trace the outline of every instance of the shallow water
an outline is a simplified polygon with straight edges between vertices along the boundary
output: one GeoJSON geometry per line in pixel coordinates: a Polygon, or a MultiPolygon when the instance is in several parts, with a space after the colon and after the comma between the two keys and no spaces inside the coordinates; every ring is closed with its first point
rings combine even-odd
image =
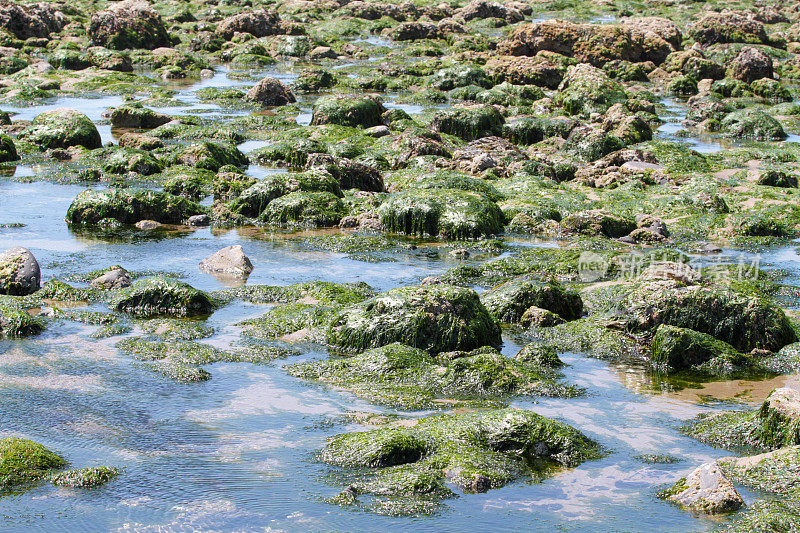
{"type": "MultiPolygon", "coordinates": [[[[699,464],[728,454],[680,435],[681,423],[708,409],[728,409],[737,404],[708,401],[709,397],[755,405],[777,384],[799,381],[796,375],[760,383],[738,382],[712,383],[701,389],[665,390],[645,371],[565,353],[566,379],[589,390],[584,398],[568,400],[515,401],[514,405],[566,421],[610,449],[609,456],[560,473],[541,483],[520,481],[484,494],[465,494],[446,503],[439,515],[417,518],[390,518],[339,508],[320,501],[340,491],[325,478],[336,471],[314,461],[314,454],[330,436],[359,426],[342,422],[344,412],[381,410],[351,395],[289,377],[278,362],[268,365],[218,363],[207,367],[214,379],[200,384],[178,384],[161,379],[113,347],[120,337],[98,341],[89,337],[98,327],[57,321],[43,335],[28,340],[0,340],[0,435],[27,436],[62,454],[76,467],[106,465],[124,468],[124,474],[102,488],[90,490],[63,489],[44,484],[3,498],[0,530],[17,531],[89,530],[138,531],[388,530],[441,531],[485,530],[600,531],[711,531],[718,523],[693,515],[655,498],[658,485],[672,482],[699,464]],[[671,454],[683,460],[673,464],[645,464],[634,457],[640,454],[671,454]]],[[[294,235],[246,228],[226,231],[204,229],[138,234],[127,240],[109,241],[92,234],[72,233],[63,218],[72,199],[86,187],[0,179],[0,223],[24,223],[22,228],[0,228],[0,249],[23,244],[39,259],[45,280],[122,263],[129,270],[173,271],[195,287],[210,291],[225,284],[197,270],[197,262],[224,246],[240,243],[256,267],[247,283],[282,285],[308,280],[365,282],[379,290],[410,284],[455,266],[460,261],[422,248],[396,254],[396,262],[367,263],[348,258],[346,254],[310,250],[294,235]]],[[[219,332],[207,342],[224,347],[239,338],[234,322],[261,314],[268,307],[237,302],[218,311],[208,320],[219,332]]],[[[29,119],[49,107],[72,106],[100,122],[105,108],[122,103],[118,96],[86,100],[60,99],[51,106],[6,109],[29,119]]],[[[202,87],[250,85],[230,80],[222,69],[212,78],[181,87],[176,97],[187,106],[164,109],[171,113],[220,108],[199,102],[192,94],[202,87]]],[[[800,260],[792,248],[782,247],[764,255],[765,261],[798,271],[800,260]]],[[[693,139],[696,149],[719,149],[719,141],[693,139]]],[[[39,176],[41,168],[20,166],[15,176],[39,176]]],[[[258,177],[280,170],[251,166],[249,174],[258,177]]],[[[325,356],[309,349],[287,362],[325,356]]],[[[514,240],[518,246],[550,246],[554,243],[514,240]]],[[[667,123],[658,133],[667,139],[678,130],[667,123]]],[[[520,348],[507,338],[503,351],[510,356],[520,348]]],[[[262,147],[264,143],[248,142],[240,147],[247,152],[262,147]]],[[[310,120],[305,101],[298,122],[310,120]]],[[[410,112],[421,111],[414,106],[398,106],[410,112]]],[[[673,106],[679,124],[680,105],[673,106]]]]}

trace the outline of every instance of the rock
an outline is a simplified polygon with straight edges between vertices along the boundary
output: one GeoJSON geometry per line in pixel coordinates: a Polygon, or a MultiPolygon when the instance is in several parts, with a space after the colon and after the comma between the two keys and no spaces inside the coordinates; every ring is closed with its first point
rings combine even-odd
{"type": "Polygon", "coordinates": [[[745,503],[730,481],[725,475],[717,461],[702,465],[680,480],[671,488],[660,494],[660,497],[677,503],[699,513],[712,514],[730,513],[739,509],[745,503]]]}
{"type": "Polygon", "coordinates": [[[774,170],[770,170],[762,173],[758,180],[758,184],[768,186],[784,188],[798,188],[798,179],[796,175],[790,174],[786,174],[785,172],[774,170]]]}
{"type": "Polygon", "coordinates": [[[380,100],[369,96],[347,95],[325,95],[316,100],[312,109],[312,125],[335,124],[344,126],[368,128],[382,124],[382,115],[386,110],[380,100]]]}
{"type": "Polygon", "coordinates": [[[534,365],[538,367],[557,369],[566,365],[559,358],[556,350],[550,346],[539,343],[531,343],[523,347],[514,357],[514,359],[534,365]]]}
{"type": "Polygon", "coordinates": [[[728,66],[728,73],[729,77],[748,83],[764,78],[773,78],[773,63],[771,58],[766,54],[757,48],[750,46],[746,46],[732,59],[728,66]]]}
{"type": "Polygon", "coordinates": [[[166,224],[179,224],[189,217],[203,211],[202,207],[186,198],[144,189],[122,189],[100,190],[88,189],[77,196],[68,209],[66,217],[67,221],[73,224],[96,224],[105,219],[114,219],[123,224],[133,224],[142,220],[152,220],[166,224]]]}
{"type": "Polygon", "coordinates": [[[558,20],[547,20],[518,26],[506,39],[498,43],[497,51],[501,55],[524,56],[534,56],[541,51],[553,52],[571,57],[581,63],[588,63],[595,66],[602,66],[608,61],[621,59],[632,62],[651,61],[659,65],[673,49],[671,45],[653,31],[642,31],[635,27],[620,25],[581,24],[558,20]]]}
{"type": "Polygon", "coordinates": [[[456,15],[461,17],[463,20],[468,21],[475,19],[483,19],[492,18],[501,19],[513,24],[524,20],[524,16],[518,9],[500,3],[487,0],[472,0],[456,11],[456,15]]]}
{"type": "Polygon", "coordinates": [[[113,268],[91,281],[90,284],[92,287],[109,290],[129,287],[132,283],[129,273],[123,268],[119,267],[111,267],[113,268]]]}
{"type": "Polygon", "coordinates": [[[406,20],[406,12],[399,6],[392,3],[374,2],[357,0],[347,3],[339,10],[337,14],[339,13],[366,20],[377,20],[383,17],[389,17],[401,22],[406,20]]]}
{"type": "Polygon", "coordinates": [[[73,487],[96,487],[104,484],[118,476],[120,472],[116,469],[107,467],[87,467],[89,468],[67,470],[49,476],[49,481],[56,486],[73,487]]]}
{"type": "Polygon", "coordinates": [[[236,33],[248,33],[258,38],[283,33],[279,16],[273,12],[265,10],[259,10],[250,12],[236,14],[225,19],[218,24],[215,33],[226,40],[231,40],[236,33]]]}
{"type": "Polygon", "coordinates": [[[13,141],[9,136],[0,133],[0,162],[5,162],[16,161],[20,159],[16,149],[16,146],[13,141]]]}
{"type": "Polygon", "coordinates": [[[21,40],[32,38],[49,38],[50,34],[60,32],[68,22],[67,17],[60,11],[55,10],[50,4],[45,2],[21,5],[16,3],[7,2],[0,5],[0,27],[21,40]]]}
{"type": "Polygon", "coordinates": [[[635,222],[629,220],[600,210],[587,210],[568,215],[561,223],[562,228],[571,233],[576,233],[586,235],[603,235],[610,238],[617,238],[627,235],[637,228],[635,222]]]}
{"type": "Polygon", "coordinates": [[[209,226],[211,221],[210,217],[205,214],[200,214],[198,215],[194,215],[190,216],[187,220],[187,225],[197,227],[202,227],[209,226]]]}
{"type": "Polygon", "coordinates": [[[314,61],[318,61],[322,59],[336,59],[338,55],[331,47],[325,46],[317,46],[308,52],[307,56],[309,60],[314,61]]]}
{"type": "Polygon", "coordinates": [[[150,231],[155,230],[160,228],[164,225],[154,220],[140,220],[133,225],[137,228],[144,231],[150,231]]]}
{"type": "Polygon", "coordinates": [[[30,251],[21,247],[14,247],[0,254],[0,294],[4,294],[22,296],[34,293],[40,288],[40,268],[38,262],[30,251]]]}
{"type": "Polygon", "coordinates": [[[388,36],[395,41],[405,41],[427,39],[436,39],[440,38],[441,34],[440,30],[437,24],[429,22],[403,22],[388,31],[388,36]]]}
{"type": "Polygon", "coordinates": [[[681,31],[677,24],[667,18],[659,17],[633,17],[621,19],[621,23],[624,25],[640,31],[646,34],[653,33],[671,45],[676,50],[681,49],[683,36],[681,31]]]}
{"type": "Polygon", "coordinates": [[[380,125],[368,128],[364,131],[365,134],[375,138],[380,138],[385,136],[390,135],[391,131],[389,127],[384,125],[380,125]]]}
{"type": "Polygon", "coordinates": [[[503,229],[504,219],[502,212],[497,204],[479,193],[454,189],[407,189],[388,198],[378,209],[381,222],[388,232],[412,235],[441,235],[453,239],[467,239],[499,233],[503,229]]]}
{"type": "Polygon", "coordinates": [[[661,324],[656,330],[652,343],[652,350],[651,363],[658,369],[670,372],[686,370],[722,376],[735,374],[740,371],[750,370],[752,365],[748,358],[738,352],[728,344],[709,335],[688,329],[661,324]]]}
{"type": "Polygon", "coordinates": [[[253,271],[253,266],[250,260],[244,253],[241,245],[233,245],[224,248],[206,258],[199,263],[199,268],[204,272],[212,274],[221,274],[242,277],[246,277],[253,271]]]}
{"type": "Polygon", "coordinates": [[[4,337],[22,337],[35,335],[43,331],[45,326],[43,321],[39,318],[33,317],[23,305],[20,298],[12,296],[0,296],[0,334],[4,337]]]}
{"type": "Polygon", "coordinates": [[[399,342],[434,353],[455,350],[471,350],[485,345],[498,346],[501,342],[499,325],[489,314],[476,293],[472,290],[444,285],[426,285],[401,287],[349,307],[334,316],[327,331],[327,342],[337,349],[350,352],[355,352],[399,342]]]}
{"type": "Polygon", "coordinates": [[[59,108],[54,110],[40,113],[31,123],[30,127],[22,133],[21,137],[43,149],[66,148],[79,145],[90,149],[99,148],[102,144],[100,134],[92,121],[85,115],[76,110],[67,108],[59,108]]]}
{"type": "Polygon", "coordinates": [[[708,45],[718,43],[735,43],[764,44],[769,43],[763,24],[754,19],[750,19],[738,13],[726,11],[727,12],[709,12],[690,27],[690,34],[700,45],[708,45]]]}
{"type": "Polygon", "coordinates": [[[555,313],[537,306],[531,306],[523,313],[519,320],[520,325],[527,328],[530,327],[552,327],[563,323],[566,321],[555,313]]]}
{"type": "Polygon", "coordinates": [[[0,439],[0,487],[7,489],[16,485],[38,480],[46,476],[48,472],[66,466],[66,460],[39,444],[27,439],[12,437],[0,439]]]}
{"type": "Polygon", "coordinates": [[[148,2],[141,0],[124,0],[112,5],[106,10],[97,12],[92,15],[87,31],[93,44],[115,50],[134,49],[142,48],[150,50],[171,45],[171,40],[160,15],[148,2]]]}
{"type": "Polygon", "coordinates": [[[499,136],[502,132],[502,126],[505,121],[503,115],[492,105],[470,105],[437,112],[434,116],[431,123],[431,129],[436,132],[454,135],[466,141],[470,141],[493,135],[499,136]]]}
{"type": "Polygon", "coordinates": [[[250,102],[259,103],[264,106],[282,106],[287,104],[296,102],[295,96],[292,93],[283,83],[276,79],[271,77],[266,77],[246,92],[245,100],[250,102]]]}
{"type": "Polygon", "coordinates": [[[267,208],[272,201],[294,192],[327,192],[338,198],[343,196],[339,183],[330,173],[318,169],[301,173],[273,175],[254,183],[243,191],[232,201],[227,205],[231,212],[257,219],[267,208]]]}
{"type": "Polygon", "coordinates": [[[517,85],[533,85],[550,89],[557,89],[561,82],[566,68],[543,57],[507,56],[500,56],[494,55],[489,58],[484,66],[485,71],[500,80],[517,85]]]}
{"type": "Polygon", "coordinates": [[[610,79],[606,73],[600,69],[587,64],[579,64],[569,67],[559,89],[555,102],[563,107],[568,114],[588,116],[592,113],[604,113],[615,104],[620,103],[624,104],[628,97],[620,84],[610,79]]]}
{"type": "Polygon", "coordinates": [[[308,154],[305,166],[306,170],[323,169],[336,179],[342,190],[355,189],[376,192],[385,192],[385,187],[381,172],[376,168],[345,158],[338,158],[327,154],[317,153],[308,154]]]}
{"type": "Polygon", "coordinates": [[[248,158],[239,150],[235,146],[218,144],[206,141],[199,141],[184,148],[176,153],[171,160],[172,164],[181,164],[200,169],[210,170],[216,172],[223,166],[230,165],[242,168],[246,168],[249,164],[248,158]]]}
{"type": "Polygon", "coordinates": [[[786,139],[787,135],[779,122],[771,116],[760,110],[748,108],[728,114],[721,122],[721,130],[729,137],[740,139],[746,139],[764,141],[778,141],[786,139]]]}
{"type": "Polygon", "coordinates": [[[330,227],[336,226],[347,213],[347,208],[338,196],[328,191],[314,192],[296,191],[272,200],[257,219],[259,223],[272,226],[294,228],[307,228],[330,227]]]}
{"type": "Polygon", "coordinates": [[[157,276],[140,280],[124,290],[112,299],[111,306],[114,310],[144,317],[162,315],[185,317],[191,316],[206,315],[212,311],[213,307],[207,295],[185,283],[161,276],[157,276]]]}
{"type": "Polygon", "coordinates": [[[157,127],[168,123],[174,119],[171,116],[142,107],[139,105],[127,105],[114,108],[111,112],[109,117],[113,126],[122,128],[145,129],[153,129],[157,127]]]}
{"type": "Polygon", "coordinates": [[[504,323],[518,323],[526,311],[533,306],[545,309],[558,315],[565,320],[573,320],[581,317],[583,310],[583,304],[579,294],[569,290],[557,282],[544,283],[527,276],[523,276],[509,281],[481,294],[481,301],[490,313],[504,323]]]}

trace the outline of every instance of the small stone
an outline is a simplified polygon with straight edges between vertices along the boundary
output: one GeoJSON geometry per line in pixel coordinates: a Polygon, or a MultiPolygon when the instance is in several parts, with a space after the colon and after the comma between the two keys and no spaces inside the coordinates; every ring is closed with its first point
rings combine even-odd
{"type": "Polygon", "coordinates": [[[390,127],[383,125],[378,125],[364,130],[365,134],[375,138],[378,138],[386,136],[390,134],[390,127]]]}
{"type": "Polygon", "coordinates": [[[105,289],[116,289],[128,287],[132,284],[131,279],[128,272],[124,268],[118,267],[114,268],[113,268],[90,282],[91,287],[105,289]]]}
{"type": "Polygon", "coordinates": [[[135,223],[135,227],[141,230],[149,231],[150,230],[154,230],[159,228],[163,226],[162,224],[156,221],[152,220],[141,220],[135,223]]]}
{"type": "Polygon", "coordinates": [[[222,274],[243,277],[247,276],[253,271],[253,266],[248,257],[244,254],[243,249],[240,245],[233,245],[222,249],[200,262],[199,266],[202,271],[213,274],[222,274]]]}
{"type": "Polygon", "coordinates": [[[711,514],[728,513],[738,510],[744,503],[743,499],[731,482],[726,476],[716,461],[700,466],[663,494],[666,499],[673,501],[700,513],[711,514]]]}
{"type": "Polygon", "coordinates": [[[460,258],[467,258],[470,256],[470,252],[466,249],[454,249],[456,250],[451,250],[449,253],[450,256],[460,258]]]}
{"type": "Polygon", "coordinates": [[[187,223],[189,226],[200,227],[210,226],[210,217],[205,214],[200,214],[198,215],[193,215],[187,219],[187,223]]]}

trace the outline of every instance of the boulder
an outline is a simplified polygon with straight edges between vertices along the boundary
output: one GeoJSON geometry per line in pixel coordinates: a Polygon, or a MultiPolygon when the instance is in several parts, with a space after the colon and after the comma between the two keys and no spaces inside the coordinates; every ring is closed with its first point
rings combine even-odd
{"type": "Polygon", "coordinates": [[[244,253],[241,245],[233,245],[224,248],[204,259],[198,264],[201,271],[208,273],[242,277],[246,277],[253,271],[253,266],[250,260],[244,253]]]}
{"type": "Polygon", "coordinates": [[[115,108],[110,112],[109,117],[113,126],[121,128],[144,129],[152,129],[172,121],[174,117],[145,108],[140,105],[126,105],[115,108]]]}
{"type": "Polygon", "coordinates": [[[490,313],[504,323],[518,323],[526,312],[532,307],[542,308],[556,314],[565,320],[573,320],[581,317],[583,310],[583,305],[580,295],[576,292],[568,290],[562,285],[556,282],[545,283],[528,276],[522,276],[495,287],[481,295],[481,301],[490,313]]]}
{"type": "Polygon", "coordinates": [[[208,296],[204,293],[187,284],[174,279],[158,276],[140,280],[116,295],[111,302],[111,306],[114,310],[142,317],[164,315],[184,317],[210,314],[213,308],[212,304],[208,296]]]}
{"type": "Polygon", "coordinates": [[[559,88],[559,92],[555,98],[555,102],[563,107],[568,114],[588,116],[592,113],[604,113],[615,104],[620,103],[624,104],[627,100],[627,95],[619,83],[610,79],[606,72],[590,65],[583,63],[569,67],[565,76],[559,88]]]}
{"type": "Polygon", "coordinates": [[[245,168],[249,165],[249,160],[237,147],[230,145],[225,145],[204,141],[199,141],[180,150],[171,159],[172,164],[180,164],[199,169],[210,170],[216,172],[222,167],[228,165],[245,168]]]}
{"type": "Polygon", "coordinates": [[[656,330],[652,343],[651,363],[658,369],[670,372],[674,371],[689,370],[716,375],[731,375],[741,371],[750,370],[752,365],[749,359],[738,352],[727,343],[716,339],[711,335],[684,328],[661,324],[656,330]]]}
{"type": "Polygon", "coordinates": [[[57,108],[57,109],[40,113],[31,123],[30,127],[19,135],[25,140],[37,145],[43,149],[66,148],[73,146],[82,146],[90,149],[99,148],[102,144],[100,135],[94,123],[85,115],[74,109],[66,108],[57,108]]]}
{"type": "Polygon", "coordinates": [[[744,502],[741,496],[727,477],[718,463],[716,461],[702,465],[677,482],[674,486],[660,494],[662,498],[672,501],[699,513],[712,514],[731,513],[743,506],[744,502]]]}
{"type": "Polygon", "coordinates": [[[21,296],[31,294],[40,289],[40,268],[38,262],[29,250],[16,246],[0,254],[0,294],[16,295],[21,296]]]}
{"type": "Polygon", "coordinates": [[[489,136],[501,135],[505,120],[503,116],[494,106],[481,104],[458,107],[438,112],[433,116],[430,127],[433,131],[457,136],[466,141],[470,141],[489,136]]]}
{"type": "Polygon", "coordinates": [[[67,222],[74,224],[96,224],[105,219],[114,219],[123,224],[134,224],[139,221],[148,219],[167,224],[179,224],[191,216],[203,212],[204,208],[192,201],[185,198],[161,192],[143,189],[122,189],[100,190],[89,189],[79,194],[69,207],[66,217],[67,222]]]}
{"type": "Polygon", "coordinates": [[[264,106],[280,106],[296,102],[295,96],[292,93],[283,83],[276,79],[271,77],[265,77],[249,90],[245,96],[245,100],[251,102],[260,104],[264,106]]]}
{"type": "Polygon", "coordinates": [[[270,201],[258,218],[258,222],[264,225],[289,228],[307,228],[330,227],[336,226],[347,213],[347,207],[336,194],[326,191],[313,192],[295,191],[270,201]]]}
{"type": "Polygon", "coordinates": [[[7,489],[16,485],[27,483],[41,479],[53,470],[64,467],[67,463],[63,458],[37,443],[27,439],[12,437],[0,439],[0,488],[7,489]]]}
{"type": "Polygon", "coordinates": [[[739,43],[762,44],[769,43],[763,23],[734,12],[726,11],[724,12],[708,12],[690,27],[690,34],[700,45],[708,45],[718,43],[739,43]]]}
{"type": "Polygon", "coordinates": [[[721,122],[721,130],[726,136],[739,139],[743,139],[763,141],[778,141],[786,139],[787,135],[782,126],[775,118],[760,110],[748,108],[733,112],[724,117],[721,122]]]}
{"type": "Polygon", "coordinates": [[[129,273],[123,268],[119,267],[112,267],[111,269],[97,277],[90,282],[90,285],[95,288],[110,290],[129,287],[132,283],[129,273]]]}
{"type": "Polygon", "coordinates": [[[757,48],[750,46],[746,46],[732,59],[728,66],[728,73],[729,77],[748,83],[764,78],[771,78],[774,76],[772,59],[762,51],[757,48]]]}
{"type": "Polygon", "coordinates": [[[218,24],[215,33],[219,36],[226,40],[230,40],[236,33],[248,33],[258,38],[283,33],[279,16],[273,12],[265,10],[254,11],[236,14],[225,19],[218,24]]]}
{"type": "Polygon", "coordinates": [[[327,154],[313,153],[308,155],[305,167],[307,170],[316,169],[322,169],[328,172],[336,179],[343,190],[354,189],[376,192],[385,192],[385,187],[381,172],[377,168],[344,158],[338,158],[327,154]]]}
{"type": "Polygon", "coordinates": [[[426,285],[397,288],[344,309],[332,318],[326,334],[327,342],[336,349],[348,352],[357,352],[398,342],[434,353],[456,350],[468,351],[485,345],[498,346],[501,342],[499,325],[486,309],[475,292],[469,289],[444,285],[426,285]]]}
{"type": "Polygon", "coordinates": [[[7,337],[23,337],[37,334],[44,330],[45,326],[41,319],[31,315],[23,304],[19,297],[11,296],[0,296],[0,336],[7,337]]]}
{"type": "Polygon", "coordinates": [[[0,134],[0,162],[18,161],[20,158],[17,152],[15,143],[8,135],[0,134]]]}
{"type": "Polygon", "coordinates": [[[110,6],[108,9],[94,13],[91,18],[87,32],[93,44],[115,50],[132,49],[144,49],[153,50],[157,48],[171,46],[171,40],[160,14],[147,2],[143,0],[125,0],[110,6]]]}
{"type": "Polygon", "coordinates": [[[43,2],[32,4],[20,4],[12,2],[5,2],[0,5],[0,27],[18,39],[23,40],[31,38],[49,38],[50,34],[60,32],[68,22],[67,18],[62,12],[55,9],[49,3],[43,2]]]}
{"type": "Polygon", "coordinates": [[[368,128],[382,124],[381,116],[386,110],[380,100],[369,96],[347,95],[326,95],[317,99],[313,105],[311,125],[335,124],[344,126],[368,128]]]}

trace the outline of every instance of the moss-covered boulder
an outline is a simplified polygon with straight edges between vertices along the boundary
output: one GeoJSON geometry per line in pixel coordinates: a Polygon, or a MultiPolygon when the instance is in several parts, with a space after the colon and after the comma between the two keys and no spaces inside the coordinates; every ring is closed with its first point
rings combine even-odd
{"type": "Polygon", "coordinates": [[[37,334],[44,330],[45,326],[44,322],[40,319],[31,315],[23,304],[21,298],[17,297],[0,295],[0,335],[6,337],[23,337],[37,334]]]}
{"type": "Polygon", "coordinates": [[[153,129],[165,124],[173,120],[171,116],[148,109],[138,104],[131,104],[122,106],[112,109],[109,114],[109,118],[113,126],[121,128],[148,129],[153,129]]]}
{"type": "Polygon", "coordinates": [[[758,409],[745,411],[721,412],[704,415],[689,423],[685,429],[689,436],[713,445],[737,450],[741,449],[772,450],[782,447],[800,445],[800,392],[787,387],[774,389],[758,409]]]}
{"type": "Polygon", "coordinates": [[[382,124],[381,116],[386,110],[380,100],[371,96],[348,95],[329,95],[318,98],[312,107],[312,125],[335,124],[344,126],[368,128],[382,124]]]}
{"type": "Polygon", "coordinates": [[[161,192],[144,189],[118,189],[100,190],[88,189],[78,195],[69,208],[66,215],[67,222],[74,224],[95,224],[105,219],[114,219],[124,224],[133,224],[141,220],[154,220],[161,223],[180,224],[190,216],[204,212],[204,208],[192,201],[185,198],[161,192]]]}
{"type": "Polygon", "coordinates": [[[652,343],[651,363],[658,369],[669,372],[687,370],[720,376],[728,376],[752,370],[754,364],[748,357],[738,352],[727,343],[716,339],[710,335],[688,329],[661,324],[656,330],[652,343]]]}
{"type": "Polygon", "coordinates": [[[333,499],[334,503],[359,506],[372,511],[391,509],[394,514],[412,514],[432,512],[442,499],[456,496],[444,483],[449,482],[468,492],[482,492],[499,487],[522,477],[543,477],[550,467],[574,467],[586,461],[601,457],[604,453],[600,446],[577,430],[563,423],[524,410],[500,409],[463,414],[432,416],[412,421],[405,421],[369,431],[343,434],[330,440],[320,455],[320,459],[332,465],[357,468],[360,475],[353,475],[354,481],[341,496],[333,499]],[[357,499],[363,493],[378,499],[362,503],[357,499]]]}
{"type": "Polygon", "coordinates": [[[120,473],[118,469],[107,467],[88,467],[80,469],[72,469],[50,475],[49,479],[54,485],[68,487],[78,487],[83,488],[100,486],[117,477],[120,473]]]}
{"type": "Polygon", "coordinates": [[[171,46],[171,40],[161,16],[147,1],[139,0],[126,0],[112,5],[108,9],[94,13],[91,18],[87,32],[93,44],[116,50],[139,48],[151,50],[161,47],[167,47],[171,46]]]}
{"type": "Polygon", "coordinates": [[[100,135],[94,123],[85,115],[76,110],[68,108],[60,108],[40,113],[31,123],[30,127],[20,134],[22,138],[44,149],[65,148],[73,146],[82,146],[90,149],[99,148],[102,144],[100,135]]]}
{"type": "Polygon", "coordinates": [[[296,191],[272,200],[258,218],[258,223],[272,226],[308,228],[326,227],[335,226],[347,213],[346,207],[340,198],[334,194],[326,191],[318,192],[312,192],[296,191]]]}
{"type": "Polygon", "coordinates": [[[173,315],[183,317],[209,314],[213,308],[211,301],[205,293],[183,282],[161,276],[157,276],[139,280],[113,297],[111,307],[117,311],[128,313],[137,316],[173,315]]]}
{"type": "Polygon", "coordinates": [[[200,169],[205,169],[217,172],[221,167],[228,165],[245,168],[249,165],[249,159],[239,150],[235,146],[223,145],[206,141],[200,141],[184,148],[175,153],[171,159],[172,164],[179,164],[200,169]]]}
{"type": "Polygon", "coordinates": [[[680,480],[667,490],[660,493],[659,497],[676,503],[697,513],[708,514],[724,514],[734,512],[744,505],[744,501],[740,495],[717,462],[712,462],[699,467],[680,480]]]}
{"type": "Polygon", "coordinates": [[[763,111],[754,109],[745,109],[728,114],[721,120],[721,131],[726,135],[733,138],[763,141],[778,141],[786,139],[787,135],[780,123],[774,118],[763,111]]]}
{"type": "Polygon", "coordinates": [[[46,476],[48,472],[66,466],[66,462],[63,458],[37,443],[27,439],[9,437],[0,440],[0,488],[6,489],[15,485],[38,480],[46,476]]]}
{"type": "Polygon", "coordinates": [[[502,135],[502,128],[505,120],[502,114],[493,105],[470,105],[437,112],[433,117],[431,124],[432,131],[453,135],[465,140],[470,141],[489,136],[502,135]]]}
{"type": "Polygon", "coordinates": [[[592,236],[599,235],[603,235],[610,238],[618,238],[627,235],[631,232],[636,229],[636,223],[632,220],[615,215],[599,209],[581,211],[568,215],[561,223],[562,228],[569,233],[573,233],[592,236]]]}
{"type": "Polygon", "coordinates": [[[13,140],[8,136],[4,134],[0,134],[0,163],[5,162],[16,161],[20,159],[16,149],[16,146],[13,140]]]}
{"type": "Polygon", "coordinates": [[[759,21],[734,11],[716,12],[711,11],[705,14],[690,27],[690,34],[700,45],[708,45],[718,43],[745,43],[760,44],[768,42],[764,25],[759,21]]]}
{"type": "Polygon", "coordinates": [[[147,150],[119,146],[103,148],[93,151],[92,156],[100,160],[102,171],[113,174],[124,174],[131,172],[147,176],[159,173],[164,170],[164,163],[147,150]]]}
{"type": "Polygon", "coordinates": [[[555,282],[543,282],[529,276],[522,276],[493,288],[481,295],[481,300],[489,312],[502,322],[509,323],[518,323],[527,310],[533,306],[551,311],[565,320],[573,320],[581,317],[583,310],[583,304],[580,296],[577,292],[569,290],[559,283],[555,282]]]}
{"type": "Polygon", "coordinates": [[[557,104],[561,105],[568,114],[588,116],[592,113],[604,113],[613,105],[619,103],[625,103],[627,96],[621,85],[609,77],[607,73],[600,69],[587,64],[580,64],[569,67],[562,82],[555,100],[557,104]]]}
{"type": "Polygon", "coordinates": [[[294,192],[304,192],[309,193],[326,192],[338,197],[344,196],[336,179],[327,172],[315,171],[308,172],[273,175],[265,177],[247,188],[236,198],[229,203],[228,207],[231,212],[240,214],[248,217],[255,218],[262,214],[273,200],[287,195],[294,192]]]}
{"type": "Polygon", "coordinates": [[[710,335],[729,344],[736,350],[748,353],[755,348],[775,351],[796,340],[795,331],[783,310],[758,298],[745,296],[733,292],[696,285],[686,286],[674,280],[648,282],[637,284],[614,304],[614,320],[618,320],[625,329],[635,332],[654,332],[659,325],[664,324],[693,330],[710,335]]]}
{"type": "Polygon", "coordinates": [[[456,350],[470,350],[484,346],[499,346],[501,341],[499,325],[486,309],[475,292],[469,289],[444,285],[400,287],[346,308],[333,317],[327,331],[327,341],[333,347],[342,351],[357,352],[399,342],[434,353],[456,350]]]}
{"type": "Polygon", "coordinates": [[[397,342],[382,347],[371,349],[357,356],[295,365],[290,368],[290,373],[295,376],[322,381],[336,387],[341,387],[361,397],[384,404],[407,409],[452,408],[455,404],[514,395],[564,397],[575,397],[582,391],[558,382],[556,372],[549,368],[538,366],[534,363],[505,357],[492,348],[486,347],[469,352],[446,352],[434,358],[424,351],[397,342]]]}
{"type": "Polygon", "coordinates": [[[390,232],[411,235],[440,235],[454,239],[466,239],[495,234],[502,231],[505,220],[502,212],[497,204],[479,193],[454,189],[409,189],[392,196],[380,206],[378,213],[384,227],[390,232]]]}

